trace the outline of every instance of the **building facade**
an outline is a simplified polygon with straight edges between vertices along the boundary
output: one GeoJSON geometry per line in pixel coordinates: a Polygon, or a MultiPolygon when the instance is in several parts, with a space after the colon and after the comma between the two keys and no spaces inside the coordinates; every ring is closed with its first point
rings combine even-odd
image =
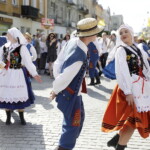
{"type": "Polygon", "coordinates": [[[123,16],[121,15],[114,15],[112,16],[111,17],[111,23],[110,30],[116,30],[124,23],[123,20],[123,16]]]}
{"type": "Polygon", "coordinates": [[[41,17],[42,19],[45,15],[45,0],[0,0],[0,34],[5,31],[7,31],[8,28],[12,27],[16,27],[22,31],[24,34],[24,32],[28,32],[34,34],[35,34],[40,31],[45,31],[45,29],[42,29],[41,26],[41,17]]]}
{"type": "Polygon", "coordinates": [[[102,14],[103,10],[101,6],[98,4],[96,0],[0,0],[0,34],[5,31],[11,27],[16,27],[22,31],[23,33],[28,32],[32,34],[36,34],[38,32],[43,32],[46,34],[53,32],[57,34],[59,39],[64,37],[66,33],[70,33],[76,29],[76,25],[78,21],[86,17],[93,17],[97,19],[98,20],[102,18],[102,14]],[[44,18],[54,19],[54,28],[48,29],[43,29],[45,28],[41,26],[41,19],[44,18]]]}

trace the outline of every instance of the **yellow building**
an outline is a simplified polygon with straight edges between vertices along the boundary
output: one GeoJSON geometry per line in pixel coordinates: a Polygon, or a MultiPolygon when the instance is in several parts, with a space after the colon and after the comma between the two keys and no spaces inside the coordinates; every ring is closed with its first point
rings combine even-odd
{"type": "Polygon", "coordinates": [[[41,18],[48,16],[44,14],[48,12],[44,11],[47,10],[47,6],[46,4],[47,0],[0,0],[0,36],[2,32],[7,31],[8,28],[12,27],[16,27],[22,31],[23,32],[29,32],[33,34],[37,33],[37,31],[43,31],[45,30],[41,28],[41,18]],[[46,5],[46,10],[45,8],[46,5]]]}

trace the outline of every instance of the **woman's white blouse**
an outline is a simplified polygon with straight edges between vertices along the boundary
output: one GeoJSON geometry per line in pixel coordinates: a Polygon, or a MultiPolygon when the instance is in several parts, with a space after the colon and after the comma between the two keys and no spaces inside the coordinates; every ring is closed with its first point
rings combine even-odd
{"type": "MultiPolygon", "coordinates": [[[[123,91],[125,95],[132,94],[132,80],[129,70],[128,65],[126,59],[126,53],[123,47],[119,47],[116,52],[115,57],[115,69],[117,80],[119,86],[123,91]]],[[[144,64],[145,62],[146,68],[144,65],[143,72],[143,73],[147,79],[150,79],[150,69],[147,59],[147,55],[145,51],[141,49],[141,52],[143,56],[144,64]]],[[[126,47],[137,55],[137,53],[132,50],[129,46],[126,46],[126,47]]]]}

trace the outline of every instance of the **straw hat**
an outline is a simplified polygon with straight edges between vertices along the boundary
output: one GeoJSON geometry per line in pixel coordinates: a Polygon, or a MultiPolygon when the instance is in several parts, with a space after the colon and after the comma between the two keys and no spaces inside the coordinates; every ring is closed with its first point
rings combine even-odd
{"type": "Polygon", "coordinates": [[[32,35],[27,32],[25,34],[23,34],[31,40],[32,39],[32,35]]]}
{"type": "Polygon", "coordinates": [[[96,19],[94,18],[87,18],[80,20],[77,24],[77,36],[80,37],[87,37],[95,35],[102,31],[104,28],[104,26],[100,26],[96,25],[98,24],[96,19]]]}

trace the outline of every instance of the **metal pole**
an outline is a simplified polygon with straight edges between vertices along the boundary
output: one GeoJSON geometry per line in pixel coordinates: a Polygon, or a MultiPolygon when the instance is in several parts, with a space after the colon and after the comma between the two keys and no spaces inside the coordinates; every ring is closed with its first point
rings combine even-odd
{"type": "MultiPolygon", "coordinates": [[[[46,4],[48,4],[47,0],[45,0],[45,17],[47,20],[48,17],[48,13],[47,15],[48,12],[48,8],[47,10],[48,5],[46,4]]],[[[45,29],[47,30],[47,37],[49,33],[49,29],[45,29]]]]}

